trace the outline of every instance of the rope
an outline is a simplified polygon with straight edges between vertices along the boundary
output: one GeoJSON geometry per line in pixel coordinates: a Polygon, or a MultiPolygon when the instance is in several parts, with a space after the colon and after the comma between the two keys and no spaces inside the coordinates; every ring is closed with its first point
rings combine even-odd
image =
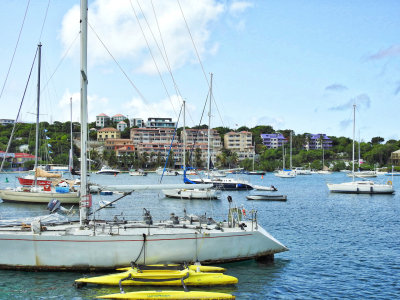
{"type": "MultiPolygon", "coordinates": [[[[135,16],[143,37],[144,38],[149,52],[152,58],[154,64],[156,68],[161,81],[164,88],[166,92],[167,96],[171,103],[171,104],[176,117],[177,115],[177,114],[174,106],[172,102],[171,97],[166,86],[161,74],[160,70],[157,64],[152,51],[141,24],[136,12],[132,4],[132,1],[130,1],[130,4],[135,16]]],[[[142,13],[144,20],[145,20],[148,27],[150,30],[150,27],[144,14],[139,2],[137,2],[140,9],[142,13]]],[[[161,52],[161,56],[164,58],[162,54],[161,52]]],[[[157,47],[158,45],[156,41],[157,47]]]]}
{"type": "Polygon", "coordinates": [[[30,2],[30,0],[29,0],[27,4],[21,27],[19,33],[17,40],[12,57],[8,70],[6,76],[0,95],[0,100],[2,96],[5,88],[6,83],[8,79],[11,68],[13,63],[20,39],[21,35],[23,29],[27,14],[30,2]]]}
{"type": "Polygon", "coordinates": [[[127,74],[115,58],[105,44],[101,39],[90,23],[88,23],[88,24],[90,28],[93,32],[99,41],[103,46],[107,52],[114,61],[120,70],[124,75],[133,88],[134,88],[140,97],[145,103],[150,112],[151,110],[148,106],[148,101],[129,77],[127,74]]]}
{"type": "MultiPolygon", "coordinates": [[[[144,249],[146,240],[146,235],[147,234],[143,233],[143,242],[142,247],[140,251],[138,256],[137,257],[134,262],[131,262],[131,267],[134,263],[135,265],[137,261],[140,257],[144,249]]],[[[145,263],[145,258],[144,261],[145,263]]]]}
{"type": "Polygon", "coordinates": [[[38,48],[35,53],[35,55],[32,64],[28,78],[23,95],[18,112],[14,124],[9,140],[6,151],[4,154],[4,155],[0,168],[0,173],[3,169],[4,163],[11,144],[17,123],[21,110],[22,106],[26,93],[30,79],[35,62],[38,51],[38,48]]]}

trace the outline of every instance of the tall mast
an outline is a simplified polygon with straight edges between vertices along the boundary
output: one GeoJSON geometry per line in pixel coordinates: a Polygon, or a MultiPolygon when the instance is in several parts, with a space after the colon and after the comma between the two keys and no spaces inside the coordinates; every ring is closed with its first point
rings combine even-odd
{"type": "Polygon", "coordinates": [[[70,149],[69,166],[70,172],[72,172],[73,166],[73,136],[72,119],[72,96],[70,99],[70,133],[70,149]]]}
{"type": "Polygon", "coordinates": [[[354,170],[355,148],[355,114],[356,104],[353,104],[353,135],[352,152],[352,178],[354,182],[354,176],[355,168],[354,170]]]}
{"type": "Polygon", "coordinates": [[[40,83],[41,63],[41,43],[39,43],[38,46],[38,72],[37,93],[37,99],[36,120],[36,128],[35,155],[35,163],[34,168],[35,172],[34,179],[34,184],[36,187],[37,183],[37,178],[36,174],[37,174],[38,162],[38,158],[39,138],[39,115],[40,107],[39,109],[40,101],[40,83]]]}
{"type": "MultiPolygon", "coordinates": [[[[81,84],[81,105],[80,109],[81,127],[81,160],[80,164],[81,174],[81,184],[80,188],[81,202],[84,198],[83,197],[87,195],[87,137],[88,133],[87,128],[87,63],[87,15],[88,5],[87,0],[81,0],[81,15],[80,19],[81,33],[81,47],[80,51],[81,57],[80,80],[81,84]]],[[[81,205],[80,212],[80,225],[82,226],[87,219],[87,214],[88,210],[85,205],[81,205]]]]}
{"type": "Polygon", "coordinates": [[[187,170],[186,169],[186,137],[185,122],[185,100],[183,100],[183,162],[182,167],[183,165],[183,171],[187,170]]]}
{"type": "Polygon", "coordinates": [[[210,164],[211,154],[210,150],[211,146],[211,113],[212,95],[212,87],[213,73],[210,73],[210,94],[209,110],[208,117],[209,115],[208,130],[208,143],[207,160],[207,164],[208,176],[210,176],[210,164]]]}
{"type": "Polygon", "coordinates": [[[290,131],[290,170],[292,170],[292,131],[290,131]]]}

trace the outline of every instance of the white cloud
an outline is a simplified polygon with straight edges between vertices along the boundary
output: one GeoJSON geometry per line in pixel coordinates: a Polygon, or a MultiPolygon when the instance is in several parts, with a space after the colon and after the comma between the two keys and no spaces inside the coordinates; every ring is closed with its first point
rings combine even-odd
{"type": "MultiPolygon", "coordinates": [[[[160,102],[145,103],[142,99],[138,98],[134,98],[130,101],[123,104],[124,112],[125,116],[127,113],[130,117],[141,118],[145,120],[150,117],[172,117],[174,121],[176,121],[182,104],[182,99],[174,94],[170,99],[166,98],[159,101],[160,102]]],[[[191,105],[188,109],[192,109],[191,105]]],[[[183,117],[181,115],[181,123],[183,117]]]]}
{"type": "MultiPolygon", "coordinates": [[[[131,68],[144,73],[154,73],[156,70],[134,13],[133,6],[139,19],[147,40],[159,67],[163,72],[167,69],[162,61],[162,56],[158,50],[157,42],[162,49],[158,27],[159,26],[168,56],[169,62],[173,70],[189,63],[197,63],[196,55],[179,6],[176,0],[153,0],[157,18],[157,22],[154,16],[153,9],[150,1],[139,1],[140,8],[137,1],[121,0],[117,1],[107,0],[96,0],[89,7],[89,23],[113,55],[119,61],[125,60],[131,64],[131,68]],[[146,19],[150,26],[151,32],[147,26],[146,19]],[[152,33],[158,41],[154,41],[152,33]]],[[[211,40],[211,24],[219,19],[226,7],[218,1],[212,0],[193,1],[189,0],[181,0],[180,3],[198,51],[201,57],[214,53],[217,46],[211,40]]],[[[64,15],[60,37],[65,48],[69,47],[79,31],[79,6],[74,6],[64,15]]],[[[88,59],[91,65],[104,64],[113,60],[101,44],[89,26],[88,59]]],[[[69,54],[76,57],[78,53],[77,46],[69,54]]],[[[239,7],[233,10],[238,11],[239,7]]]]}
{"type": "MultiPolygon", "coordinates": [[[[78,92],[71,93],[69,90],[66,90],[58,103],[58,110],[57,115],[54,119],[63,122],[70,121],[71,117],[70,112],[70,100],[72,97],[72,118],[73,122],[80,122],[80,93],[78,92]]],[[[104,113],[111,116],[117,113],[114,107],[109,107],[109,100],[104,97],[100,97],[96,95],[88,95],[88,121],[92,122],[96,120],[96,116],[101,113],[104,113]]]]}
{"type": "Polygon", "coordinates": [[[235,1],[230,5],[229,10],[229,11],[232,15],[236,16],[244,12],[249,8],[251,8],[253,7],[253,3],[246,1],[235,1]]]}

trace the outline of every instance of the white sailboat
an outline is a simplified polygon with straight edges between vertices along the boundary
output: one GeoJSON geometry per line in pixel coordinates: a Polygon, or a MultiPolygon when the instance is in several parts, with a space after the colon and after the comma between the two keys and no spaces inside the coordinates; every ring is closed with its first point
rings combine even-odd
{"type": "Polygon", "coordinates": [[[322,170],[317,171],[318,174],[325,175],[329,175],[333,173],[326,165],[325,167],[324,158],[324,146],[322,141],[321,140],[322,154],[322,170]]]}
{"type": "MultiPolygon", "coordinates": [[[[212,184],[214,189],[223,190],[251,190],[255,187],[249,182],[247,180],[234,178],[222,177],[214,177],[208,176],[210,177],[204,178],[193,178],[189,179],[184,175],[184,182],[188,184],[212,184]]],[[[210,76],[209,107],[208,117],[209,115],[208,124],[208,145],[207,152],[208,150],[207,161],[207,170],[210,175],[211,153],[211,105],[213,96],[212,91],[213,78],[213,74],[211,72],[210,76]]]]}
{"type": "MultiPolygon", "coordinates": [[[[185,189],[174,189],[162,190],[162,191],[166,197],[170,198],[187,199],[192,200],[190,199],[204,200],[215,199],[219,199],[220,194],[219,190],[209,188],[203,189],[195,188],[197,189],[189,189],[183,188],[185,189]]],[[[183,147],[183,164],[184,176],[186,176],[186,136],[185,132],[186,132],[185,128],[186,124],[185,117],[186,119],[185,112],[185,106],[186,102],[184,99],[183,104],[183,140],[184,138],[183,147]]],[[[212,187],[212,185],[209,186],[212,187]]]]}
{"type": "Polygon", "coordinates": [[[39,172],[46,173],[38,167],[39,130],[40,91],[40,80],[41,58],[41,43],[38,46],[38,78],[36,112],[36,130],[35,153],[35,162],[34,171],[35,169],[33,180],[28,177],[19,179],[20,182],[30,182],[30,185],[20,186],[13,189],[4,189],[0,190],[0,197],[3,201],[10,202],[37,203],[47,203],[53,199],[58,199],[63,204],[75,204],[79,203],[80,198],[77,191],[74,191],[67,187],[58,188],[52,185],[53,182],[48,183],[47,177],[54,176],[58,178],[62,175],[48,174],[44,176],[39,175],[39,172]],[[40,183],[43,185],[38,185],[38,177],[43,178],[40,183]]]}
{"type": "MultiPolygon", "coordinates": [[[[145,210],[144,221],[130,221],[114,218],[109,221],[89,220],[89,209],[91,201],[87,186],[87,62],[87,1],[83,0],[81,4],[81,67],[80,71],[81,87],[81,184],[80,221],[58,220],[54,223],[48,220],[49,216],[35,218],[28,224],[15,220],[7,225],[4,221],[0,227],[0,268],[42,270],[76,270],[113,269],[117,267],[130,265],[131,260],[141,264],[185,262],[197,261],[211,263],[233,261],[264,257],[271,259],[274,254],[288,250],[285,246],[273,237],[258,224],[256,214],[250,214],[250,219],[245,219],[239,208],[231,207],[227,222],[217,222],[209,218],[205,220],[191,216],[176,217],[160,222],[153,221],[150,212],[145,210]]],[[[157,188],[161,186],[127,186],[128,190],[157,188]]]]}
{"type": "Polygon", "coordinates": [[[391,182],[387,184],[378,184],[373,181],[355,181],[354,163],[355,141],[355,112],[356,106],[354,103],[353,108],[353,135],[352,158],[352,181],[350,182],[340,183],[336,184],[332,183],[328,183],[327,185],[330,192],[339,193],[346,193],[367,194],[390,194],[395,193],[391,182]]]}
{"type": "Polygon", "coordinates": [[[296,172],[292,170],[292,132],[290,132],[290,168],[289,170],[285,169],[285,152],[284,143],[282,143],[282,147],[283,163],[283,169],[273,174],[277,177],[284,178],[292,178],[296,177],[296,172]]]}

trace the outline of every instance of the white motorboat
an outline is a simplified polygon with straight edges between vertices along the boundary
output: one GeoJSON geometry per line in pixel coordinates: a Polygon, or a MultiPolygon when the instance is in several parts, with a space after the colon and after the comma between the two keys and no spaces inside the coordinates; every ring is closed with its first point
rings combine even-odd
{"type": "Polygon", "coordinates": [[[377,177],[377,173],[374,171],[358,171],[353,173],[354,172],[347,173],[348,178],[349,177],[353,177],[353,174],[355,177],[362,178],[372,178],[377,177]]]}
{"type": "MultiPolygon", "coordinates": [[[[49,221],[48,216],[35,218],[29,221],[25,220],[2,221],[0,228],[0,268],[11,269],[46,270],[93,270],[112,269],[129,265],[132,260],[139,264],[172,263],[190,262],[198,260],[202,263],[212,263],[245,260],[255,258],[273,258],[274,254],[288,250],[285,246],[263,229],[258,223],[256,213],[250,213],[245,217],[237,207],[231,207],[228,213],[227,221],[216,221],[211,218],[184,215],[180,218],[176,216],[165,221],[155,222],[148,210],[143,209],[143,220],[127,220],[117,215],[109,221],[103,220],[89,219],[89,209],[91,205],[91,197],[88,193],[87,180],[87,142],[88,130],[87,126],[81,126],[81,183],[80,220],[64,220],[49,221]]],[[[81,31],[81,67],[79,74],[81,81],[81,123],[87,124],[87,37],[87,0],[82,0],[80,21],[81,31]]],[[[166,188],[164,184],[152,186],[139,186],[138,189],[166,188]]],[[[126,191],[131,192],[137,188],[133,186],[126,186],[126,191]]],[[[106,186],[107,190],[112,190],[113,186],[106,186]]],[[[114,189],[121,190],[121,185],[114,189]]]]}
{"type": "Polygon", "coordinates": [[[132,169],[129,171],[129,175],[132,176],[147,176],[147,173],[141,169],[132,169]]]}
{"type": "Polygon", "coordinates": [[[287,195],[266,194],[251,194],[253,195],[248,195],[246,196],[247,200],[256,200],[273,201],[287,201],[287,195]]]}
{"type": "Polygon", "coordinates": [[[103,166],[100,170],[96,172],[96,174],[109,175],[116,175],[120,173],[120,170],[111,168],[112,167],[107,166],[103,166]]]}
{"type": "Polygon", "coordinates": [[[295,171],[297,175],[312,175],[311,171],[310,169],[306,169],[299,167],[295,168],[294,167],[294,171],[295,171]]]}
{"type": "Polygon", "coordinates": [[[99,202],[98,203],[100,208],[115,208],[115,206],[112,202],[111,204],[111,201],[103,200],[99,200],[99,202]]]}
{"type": "Polygon", "coordinates": [[[170,189],[168,190],[162,190],[162,191],[166,197],[170,198],[187,199],[201,199],[206,200],[215,199],[219,199],[220,194],[220,190],[210,189],[170,189]]]}
{"type": "Polygon", "coordinates": [[[292,178],[296,177],[296,172],[292,170],[279,170],[279,171],[274,173],[274,176],[282,178],[292,178]]]}
{"type": "Polygon", "coordinates": [[[175,176],[179,175],[179,172],[175,170],[167,168],[164,168],[166,169],[160,167],[156,169],[156,174],[166,176],[175,176]]]}
{"type": "Polygon", "coordinates": [[[317,174],[325,175],[329,175],[333,173],[332,171],[326,170],[321,170],[317,171],[317,174]]]}

